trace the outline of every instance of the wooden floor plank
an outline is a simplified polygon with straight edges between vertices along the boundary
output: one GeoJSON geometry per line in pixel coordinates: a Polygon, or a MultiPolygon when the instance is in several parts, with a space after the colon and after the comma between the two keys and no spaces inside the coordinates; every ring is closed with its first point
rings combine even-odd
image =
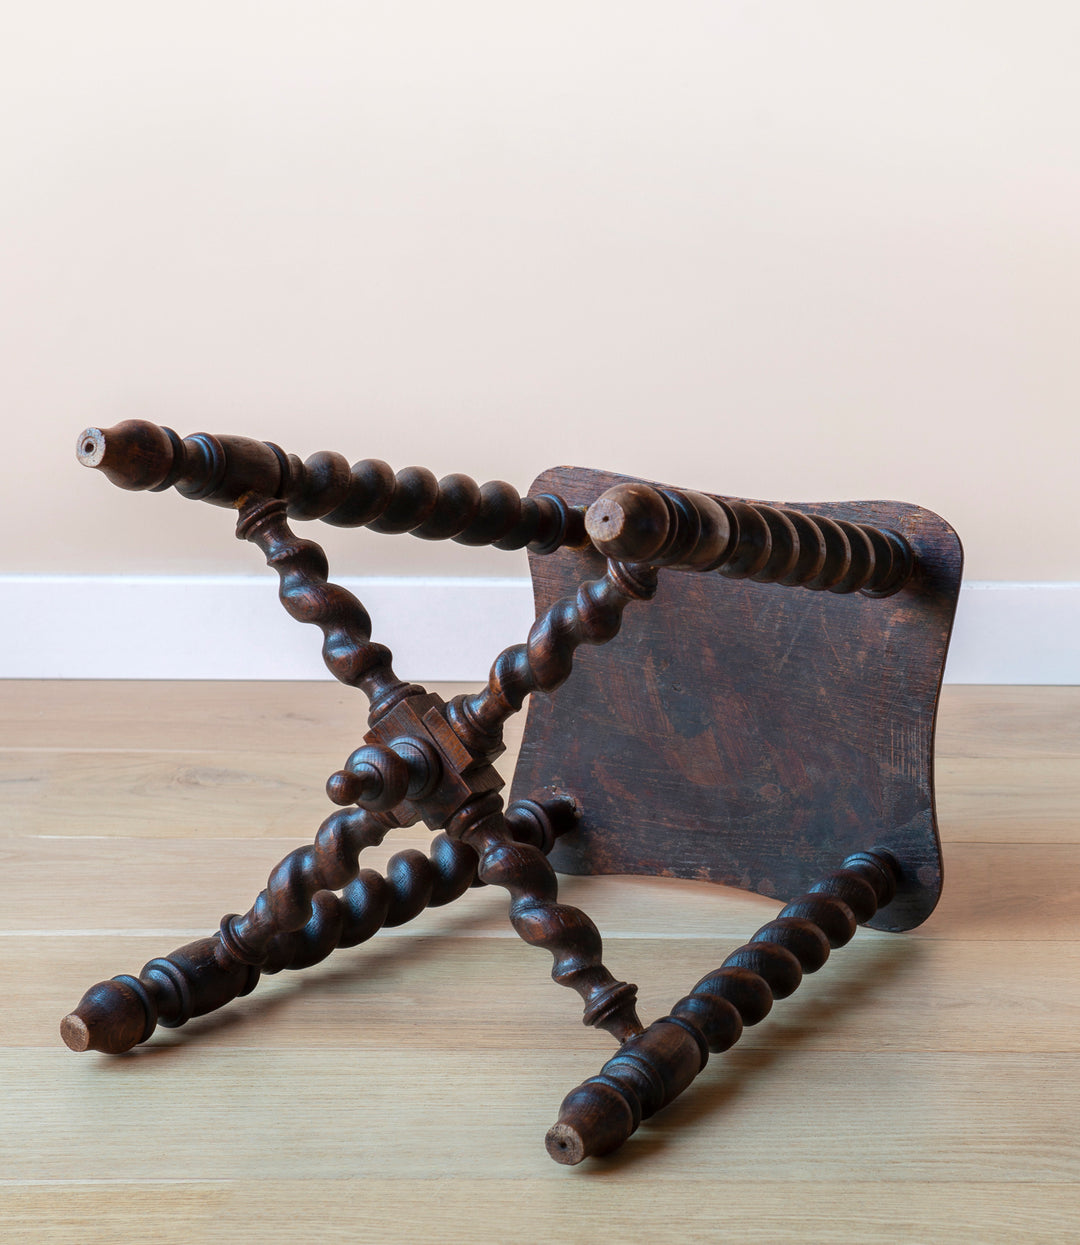
{"type": "MultiPolygon", "coordinates": [[[[308,682],[5,680],[0,705],[0,747],[192,751],[220,746],[235,751],[297,751],[336,752],[355,734],[362,734],[366,707],[362,696],[329,679],[308,682]]],[[[936,742],[938,758],[1080,758],[1080,687],[970,686],[946,685],[942,690],[936,742]]],[[[431,684],[444,698],[477,688],[475,683],[431,684]]],[[[524,714],[510,721],[519,730],[524,714]]]]}
{"type": "MultiPolygon", "coordinates": [[[[326,777],[345,762],[347,749],[331,753],[308,751],[279,755],[230,751],[0,750],[0,799],[7,815],[0,825],[0,838],[13,834],[107,835],[126,838],[311,836],[332,809],[324,792],[326,777]]],[[[1080,759],[959,759],[941,761],[937,768],[937,813],[942,842],[1080,842],[1080,759]]],[[[516,753],[508,752],[499,767],[509,779],[516,753]]]]}
{"type": "Polygon", "coordinates": [[[984,686],[944,685],[942,692],[937,726],[936,749],[939,758],[1006,759],[1080,759],[1080,686],[984,686]]]}
{"type": "MultiPolygon", "coordinates": [[[[149,1048],[107,1066],[63,1051],[0,1050],[0,1088],[8,1111],[0,1153],[6,1179],[211,1180],[223,1174],[246,1179],[446,1176],[466,1163],[490,1179],[561,1181],[566,1175],[544,1155],[543,1138],[565,1093],[597,1068],[582,1051],[554,1057],[551,1046],[470,1052],[470,1027],[462,1026],[440,1054],[388,1048],[340,1052],[206,1049],[196,1061],[169,1047],[149,1048]]],[[[735,1047],[713,1074],[648,1124],[606,1165],[625,1184],[684,1177],[687,1162],[731,1181],[750,1179],[843,1181],[856,1169],[865,1177],[937,1182],[995,1180],[1057,1183],[1080,1180],[1075,1124],[1080,1105],[1080,1055],[782,1051],[735,1047]]]]}
{"type": "MultiPolygon", "coordinates": [[[[308,970],[264,977],[255,992],[218,1015],[197,1019],[181,1030],[158,1030],[154,1044],[186,1047],[186,1058],[197,1061],[203,1047],[404,1047],[437,1052],[466,1016],[484,1016],[485,1024],[470,1028],[470,1046],[495,1049],[543,1044],[546,1035],[557,1035],[559,1049],[591,1052],[600,1064],[609,1052],[609,1040],[580,1024],[576,996],[550,983],[548,958],[514,938],[480,939],[446,933],[440,936],[390,936],[338,953],[308,970]]],[[[744,1032],[743,1046],[821,1050],[1080,1053],[1080,942],[916,942],[907,938],[860,934],[758,1025],[744,1032]],[[1055,974],[1032,975],[1032,958],[1053,957],[1055,974]]],[[[144,962],[170,949],[159,937],[5,938],[0,966],[0,997],[20,996],[21,1005],[0,1030],[0,1045],[59,1048],[58,1022],[92,982],[118,972],[137,972],[144,962]]],[[[629,938],[608,941],[608,964],[639,984],[642,1017],[659,1017],[743,940],[736,938],[702,940],[629,938]]]]}
{"type": "MultiPolygon", "coordinates": [[[[247,909],[278,860],[299,843],[295,840],[128,840],[29,837],[0,840],[0,855],[11,892],[0,919],[0,932],[134,930],[170,930],[186,937],[213,931],[224,913],[247,909]]],[[[926,923],[903,937],[915,939],[995,940],[1001,938],[1067,940],[1079,938],[1080,845],[953,844],[946,857],[946,884],[940,904],[926,923]]],[[[746,937],[776,914],[780,901],[700,881],[614,876],[560,878],[561,897],[586,909],[606,937],[746,937]]],[[[426,912],[420,920],[425,933],[467,928],[471,933],[512,937],[506,923],[506,898],[498,892],[475,889],[447,907],[426,912]]],[[[414,829],[395,835],[364,854],[363,865],[383,871],[391,854],[406,848],[428,850],[428,832],[414,829]]]]}
{"type": "Polygon", "coordinates": [[[907,1241],[938,1245],[1062,1245],[1073,1238],[1077,1213],[1076,1192],[1072,1184],[890,1181],[887,1172],[872,1180],[726,1181],[717,1186],[714,1175],[674,1178],[652,1185],[622,1183],[605,1165],[592,1173],[571,1172],[561,1181],[515,1180],[503,1183],[458,1174],[436,1179],[348,1177],[337,1180],[241,1180],[78,1184],[63,1182],[0,1188],[13,1239],[38,1241],[45,1245],[110,1245],[146,1238],[160,1245],[227,1239],[291,1242],[308,1235],[333,1245],[357,1242],[476,1242],[481,1245],[526,1241],[541,1245],[581,1245],[618,1232],[624,1241],[679,1242],[723,1241],[729,1245],[776,1245],[813,1240],[821,1245],[907,1241]],[[318,1208],[318,1229],[298,1230],[298,1208],[318,1208]],[[498,1214],[489,1211],[500,1188],[507,1190],[498,1214]]]}
{"type": "Polygon", "coordinates": [[[28,751],[0,751],[0,791],[10,815],[0,833],[107,836],[131,839],[253,837],[312,837],[323,819],[334,810],[323,790],[327,775],[343,765],[349,750],[329,758],[310,753],[280,757],[263,753],[152,751],[28,751]]]}
{"type": "MultiPolygon", "coordinates": [[[[1080,688],[945,688],[939,725],[937,779],[947,885],[927,924],[903,937],[863,931],[727,1054],[715,1056],[690,1091],[640,1130],[618,1155],[565,1170],[547,1159],[542,1140],[566,1091],[598,1070],[612,1044],[580,1024],[577,997],[549,982],[550,957],[520,943],[507,924],[505,895],[481,889],[303,973],[266,978],[252,996],[119,1058],[72,1054],[59,1044],[57,1022],[90,984],[215,929],[221,913],[245,908],[282,854],[307,841],[329,809],[321,784],[362,734],[362,703],[338,684],[23,683],[0,686],[0,854],[6,885],[0,923],[0,1241],[295,1240],[298,1232],[329,1240],[471,1242],[628,1240],[834,1243],[873,1240],[951,1245],[1072,1241],[1080,1211],[1080,688]]],[[[605,935],[611,967],[640,985],[643,1016],[657,1016],[778,909],[776,901],[699,882],[610,877],[562,879],[562,897],[587,909],[605,935]]],[[[392,852],[431,841],[416,827],[390,837],[363,862],[381,869],[392,852]]]]}
{"type": "Polygon", "coordinates": [[[936,768],[937,799],[936,804],[940,836],[945,847],[958,842],[1020,842],[1033,846],[1044,843],[1080,843],[1080,758],[969,758],[940,760],[936,768]]]}
{"type": "MultiPolygon", "coordinates": [[[[328,676],[324,681],[262,682],[182,681],[4,680],[0,707],[0,748],[79,750],[264,752],[284,757],[301,752],[347,756],[366,730],[367,702],[360,692],[344,687],[328,676]]],[[[430,688],[446,698],[478,688],[479,683],[433,683],[430,688]]],[[[508,739],[521,735],[523,713],[507,723],[508,739]]]]}

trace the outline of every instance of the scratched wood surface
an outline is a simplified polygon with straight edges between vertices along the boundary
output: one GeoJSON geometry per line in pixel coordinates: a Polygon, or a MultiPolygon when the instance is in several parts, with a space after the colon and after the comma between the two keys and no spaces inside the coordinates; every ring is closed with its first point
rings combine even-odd
{"type": "MultiPolygon", "coordinates": [[[[1058,1242],[1075,1239],[1080,1196],[1080,688],[945,688],[938,742],[938,809],[946,866],[945,894],[930,921],[904,936],[865,931],[706,1072],[672,1108],[643,1127],[616,1157],[569,1170],[550,1163],[542,1142],[564,1092],[598,1069],[611,1044],[579,1023],[574,998],[548,981],[549,961],[509,932],[503,896],[482,889],[304,973],[267,978],[252,996],[118,1059],[72,1054],[59,1043],[57,1022],[93,980],[127,971],[205,931],[249,901],[280,854],[307,838],[329,808],[320,787],[363,731],[356,698],[334,684],[16,683],[5,684],[0,702],[0,847],[6,879],[0,964],[0,1241],[293,1240],[313,1224],[321,1240],[590,1241],[604,1235],[628,1240],[1058,1242]]],[[[657,1015],[775,911],[775,901],[698,882],[659,878],[564,878],[563,894],[589,911],[605,933],[612,970],[641,984],[642,1016],[657,1015]]],[[[375,868],[402,845],[423,845],[427,834],[410,830],[370,854],[375,868]]]]}
{"type": "MultiPolygon", "coordinates": [[[[896,898],[869,922],[875,929],[904,930],[922,923],[933,909],[942,885],[932,794],[933,716],[960,583],[962,551],[955,531],[935,513],[903,502],[789,503],[807,513],[900,532],[915,554],[915,572],[902,590],[882,599],[668,570],[661,572],[654,603],[635,603],[624,613],[617,642],[577,651],[573,676],[554,697],[532,698],[513,794],[523,796],[547,783],[582,800],[580,825],[557,844],[551,859],[560,872],[664,875],[725,883],[783,899],[800,893],[852,852],[885,846],[901,865],[896,898]]],[[[591,548],[529,557],[538,615],[604,572],[604,557],[591,548]]],[[[557,467],[542,474],[530,490],[583,506],[626,477],[579,467],[557,467]]]]}

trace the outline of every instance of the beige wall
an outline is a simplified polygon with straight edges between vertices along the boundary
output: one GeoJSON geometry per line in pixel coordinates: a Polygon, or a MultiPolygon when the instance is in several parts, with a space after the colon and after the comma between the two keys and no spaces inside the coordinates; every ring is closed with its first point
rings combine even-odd
{"type": "MultiPolygon", "coordinates": [[[[169,495],[124,495],[74,463],[79,428],[140,415],[189,431],[245,432],[305,454],[322,447],[524,485],[548,464],[573,460],[723,492],[792,500],[876,496],[914,500],[942,512],[963,534],[973,579],[1080,579],[1077,514],[1080,287],[1080,8],[1073,2],[772,0],[768,3],[501,2],[185,3],[38,0],[5,17],[0,47],[0,305],[8,572],[255,572],[258,554],[232,540],[228,514],[169,495]]],[[[340,573],[523,574],[523,557],[325,529],[340,573]]]]}

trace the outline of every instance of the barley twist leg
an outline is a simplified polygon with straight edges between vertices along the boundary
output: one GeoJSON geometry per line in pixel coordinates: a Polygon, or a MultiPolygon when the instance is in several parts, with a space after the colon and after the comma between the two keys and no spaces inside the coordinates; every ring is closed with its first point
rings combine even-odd
{"type": "Polygon", "coordinates": [[[656,594],[657,572],[648,566],[635,566],[609,561],[604,577],[582,583],[574,596],[559,600],[534,622],[526,642],[505,649],[492,665],[487,685],[474,695],[456,697],[450,707],[449,719],[468,746],[481,748],[500,738],[506,720],[520,709],[526,696],[535,691],[550,693],[570,678],[576,649],[582,645],[602,645],[618,635],[626,607],[635,600],[648,601],[656,594]]]}
{"type": "Polygon", "coordinates": [[[593,503],[586,514],[586,530],[595,547],[607,557],[644,562],[684,571],[717,571],[726,577],[847,594],[858,592],[871,597],[886,597],[902,589],[914,571],[914,553],[904,537],[893,530],[734,499],[628,482],[612,487],[593,503]]]}
{"type": "MultiPolygon", "coordinates": [[[[372,937],[380,928],[403,925],[427,908],[450,903],[477,882],[477,853],[467,844],[438,834],[433,841],[430,858],[412,848],[391,856],[385,876],[371,869],[352,869],[352,877],[339,896],[327,889],[316,890],[307,901],[294,896],[288,901],[294,914],[306,904],[307,918],[298,926],[295,915],[288,919],[289,928],[274,928],[261,942],[261,958],[257,965],[236,956],[217,933],[147,962],[137,977],[122,975],[91,987],[61,1025],[62,1038],[71,1049],[118,1054],[148,1040],[158,1025],[173,1028],[220,1008],[255,989],[261,974],[304,968],[321,961],[338,948],[354,947],[372,937]]],[[[566,799],[516,801],[507,811],[506,820],[511,834],[544,853],[576,822],[576,806],[566,799]]],[[[273,874],[294,889],[297,876],[279,868],[273,874]]]]}
{"type": "Polygon", "coordinates": [[[620,1042],[642,1031],[635,1009],[637,985],[616,980],[602,962],[603,942],[597,927],[583,911],[557,901],[558,885],[556,874],[543,853],[533,846],[516,841],[502,809],[502,798],[493,792],[461,810],[447,825],[447,833],[474,848],[479,856],[478,876],[483,883],[501,886],[510,893],[509,918],[514,929],[526,943],[548,950],[553,958],[552,979],[577,991],[585,1003],[583,1023],[608,1031],[620,1042]]]}
{"type": "Polygon", "coordinates": [[[898,871],[892,855],[881,849],[848,856],[839,870],[812,886],[809,892],[787,904],[777,916],[701,981],[661,1019],[625,1043],[598,1075],[586,1081],[563,1100],[558,1121],[547,1133],[547,1150],[557,1162],[574,1165],[589,1156],[609,1153],[623,1144],[642,1122],[682,1093],[704,1067],[711,1052],[725,1051],[739,1039],[744,1027],[758,1023],[769,1013],[774,999],[786,998],[799,986],[803,973],[818,971],[833,948],[847,944],[858,926],[868,921],[894,896],[898,871]]]}
{"type": "Polygon", "coordinates": [[[360,601],[344,587],[327,581],[328,565],[325,553],[317,543],[295,536],[286,519],[286,504],[280,500],[254,497],[241,508],[237,524],[237,538],[253,541],[263,552],[268,565],[278,574],[280,582],[279,597],[285,609],[297,621],[318,625],[323,634],[323,658],[330,672],[345,685],[358,687],[370,698],[372,722],[405,696],[424,691],[397,678],[392,668],[392,656],[388,648],[371,640],[371,617],[360,601]]]}
{"type": "Polygon", "coordinates": [[[408,533],[425,540],[452,540],[460,544],[515,550],[526,546],[538,555],[586,543],[582,513],[554,494],[523,498],[505,481],[490,481],[480,486],[467,475],[451,474],[438,481],[428,469],[410,466],[396,473],[382,460],[364,459],[352,465],[339,453],[320,451],[304,461],[273,444],[244,437],[198,433],[183,439],[171,429],[134,419],[106,429],[87,428],[77,441],[78,460],[124,489],[160,491],[171,487],[187,498],[234,508],[249,494],[283,499],[292,518],[321,520],[340,527],[364,526],[382,533],[408,533]]]}

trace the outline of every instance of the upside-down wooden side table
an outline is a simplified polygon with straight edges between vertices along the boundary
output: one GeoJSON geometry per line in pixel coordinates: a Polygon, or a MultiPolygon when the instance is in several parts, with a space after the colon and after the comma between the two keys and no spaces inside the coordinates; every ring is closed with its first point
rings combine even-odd
{"type": "Polygon", "coordinates": [[[157,1025],[178,1026],[254,989],[261,973],[302,968],[463,894],[476,881],[506,888],[512,926],[525,941],[552,953],[552,978],[582,995],[585,1023],[608,1031],[620,1045],[598,1074],[568,1094],[546,1139],[551,1157],[568,1164],[617,1149],[646,1119],[685,1090],[714,1052],[724,1051],[852,936],[858,924],[901,932],[926,920],[940,895],[942,873],[933,797],[933,739],[937,701],[963,564],[959,540],[944,520],[916,506],[884,501],[792,506],[701,494],[581,468],[553,468],[522,498],[508,485],[408,468],[395,475],[385,463],[320,452],[303,461],[268,442],[199,433],[183,440],[169,428],[132,420],[79,436],[78,458],[125,489],[178,492],[238,511],[237,536],[257,544],[280,579],[280,599],[293,618],[319,626],[330,672],[369,697],[369,731],[326,787],[336,806],[313,840],[281,860],[247,914],[224,916],[217,933],[90,989],[61,1027],[71,1049],[119,1053],[147,1040],[157,1025]],[[496,657],[486,687],[448,702],[394,674],[389,650],[371,639],[371,619],[357,598],[331,582],[320,546],[295,536],[288,520],[318,518],[335,525],[528,551],[538,614],[527,640],[496,657]],[[706,879],[770,895],[797,897],[647,1028],[636,1015],[636,986],[616,979],[603,964],[600,933],[583,911],[558,902],[556,870],[572,873],[630,873],[706,879]],[[429,855],[405,850],[392,858],[385,877],[358,864],[362,849],[419,820],[436,832],[429,855]],[[533,695],[508,806],[496,769],[505,721],[533,695]]]}

